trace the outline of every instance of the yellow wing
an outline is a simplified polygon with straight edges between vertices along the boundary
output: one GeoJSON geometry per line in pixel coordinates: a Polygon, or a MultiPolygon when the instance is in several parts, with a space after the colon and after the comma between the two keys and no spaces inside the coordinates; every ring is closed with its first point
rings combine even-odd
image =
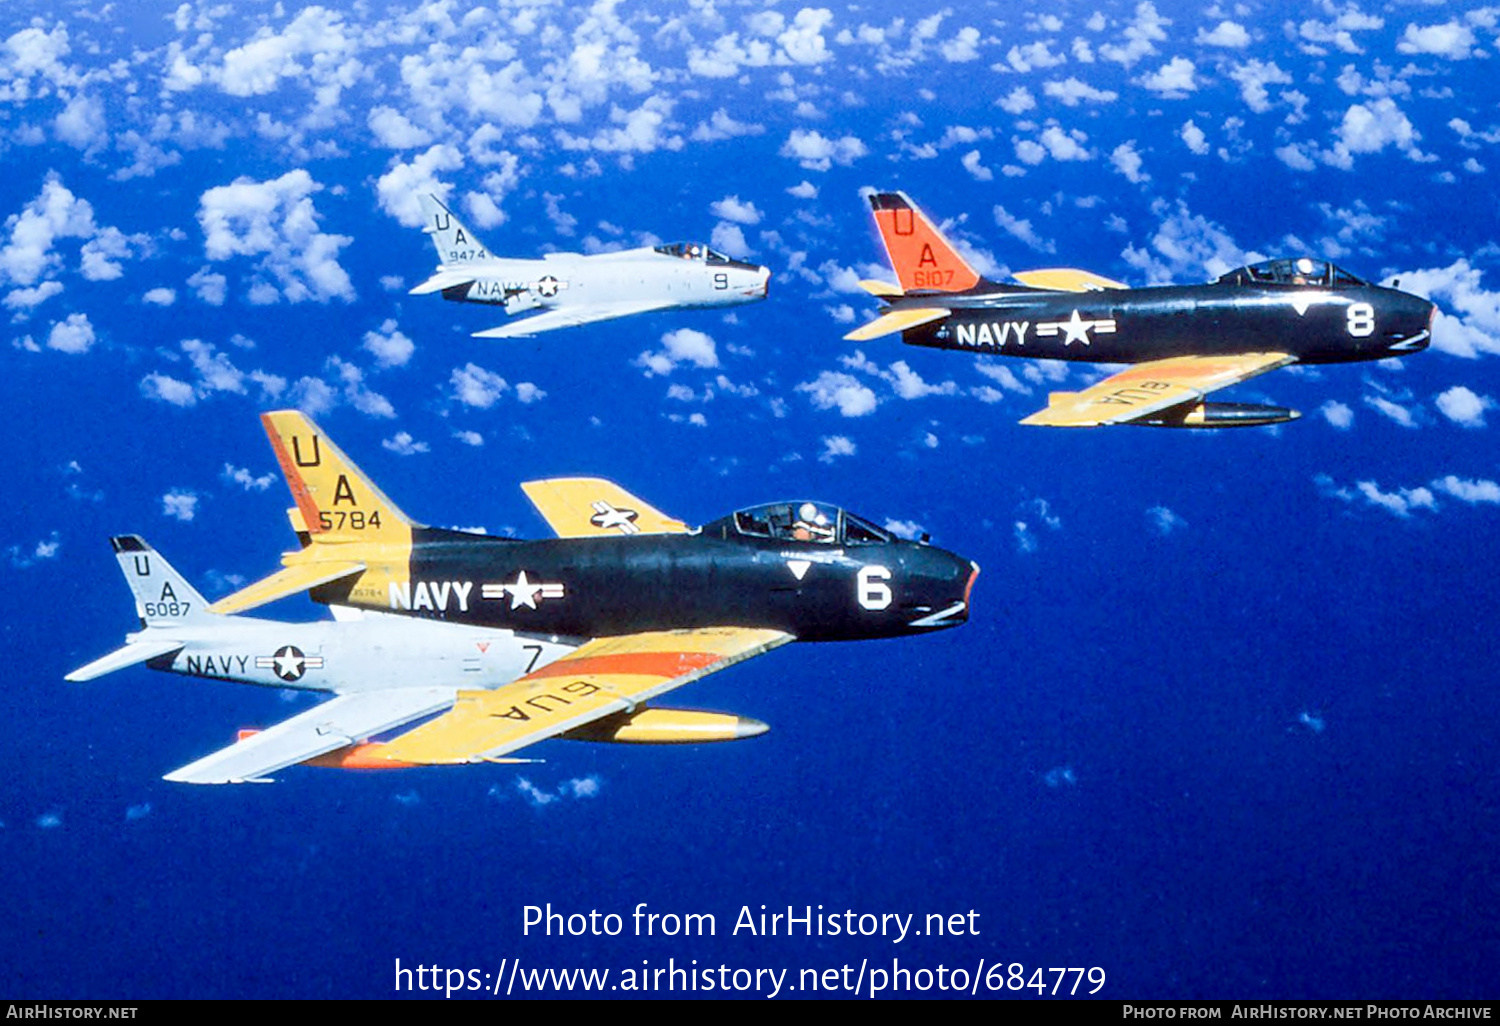
{"type": "Polygon", "coordinates": [[[1284,353],[1248,353],[1228,356],[1184,356],[1136,364],[1078,393],[1051,393],[1048,407],[1022,420],[1021,424],[1068,427],[1086,427],[1125,423],[1204,397],[1208,393],[1296,361],[1294,357],[1284,353]]]}
{"type": "Polygon", "coordinates": [[[490,761],[528,745],[576,729],[616,713],[630,713],[647,700],[792,640],[789,634],[772,630],[740,628],[702,628],[601,638],[586,643],[573,652],[497,690],[460,691],[452,710],[393,740],[380,751],[380,756],[399,762],[428,765],[490,761]]]}
{"type": "Polygon", "coordinates": [[[887,312],[875,320],[846,334],[843,339],[857,341],[864,341],[903,331],[951,316],[951,311],[945,308],[903,308],[887,312]]]}
{"type": "Polygon", "coordinates": [[[559,478],[522,483],[522,489],[557,535],[564,538],[627,534],[688,533],[690,529],[684,522],[669,517],[612,482],[596,478],[559,478]]]}
{"type": "Polygon", "coordinates": [[[1013,275],[1016,281],[1029,287],[1072,292],[1098,291],[1105,289],[1129,289],[1126,284],[1087,271],[1069,268],[1052,268],[1020,272],[1013,275]]]}

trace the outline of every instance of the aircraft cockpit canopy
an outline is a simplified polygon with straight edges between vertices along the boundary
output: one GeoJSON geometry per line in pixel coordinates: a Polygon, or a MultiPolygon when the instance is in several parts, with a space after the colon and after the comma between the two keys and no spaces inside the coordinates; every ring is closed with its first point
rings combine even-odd
{"type": "Polygon", "coordinates": [[[703,261],[710,264],[728,264],[734,262],[729,258],[701,243],[683,242],[677,242],[654,247],[655,251],[664,255],[682,259],[703,261]]]}
{"type": "Polygon", "coordinates": [[[734,535],[830,545],[854,545],[889,543],[892,539],[890,533],[838,507],[812,501],[795,501],[772,503],[743,509],[704,527],[704,533],[729,537],[734,535]]]}
{"type": "Polygon", "coordinates": [[[1237,284],[1311,285],[1330,288],[1363,286],[1369,283],[1327,261],[1305,257],[1291,259],[1272,259],[1237,269],[1220,277],[1216,283],[1237,284]]]}

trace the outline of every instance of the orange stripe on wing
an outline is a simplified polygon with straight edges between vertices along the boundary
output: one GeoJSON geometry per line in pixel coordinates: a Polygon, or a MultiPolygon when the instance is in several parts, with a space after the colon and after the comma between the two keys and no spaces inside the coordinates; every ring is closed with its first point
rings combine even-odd
{"type": "Polygon", "coordinates": [[[656,676],[665,679],[672,679],[708,667],[724,658],[722,654],[697,651],[656,652],[607,654],[571,659],[562,659],[534,671],[527,676],[527,680],[576,675],[602,675],[656,676]]]}

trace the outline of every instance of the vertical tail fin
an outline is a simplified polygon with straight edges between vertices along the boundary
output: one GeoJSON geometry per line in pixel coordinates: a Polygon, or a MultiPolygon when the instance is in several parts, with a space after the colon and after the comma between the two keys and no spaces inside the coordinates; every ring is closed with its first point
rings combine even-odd
{"type": "Polygon", "coordinates": [[[958,253],[950,243],[903,192],[875,193],[869,199],[889,260],[904,291],[962,292],[977,286],[982,278],[958,253]]]}
{"type": "Polygon", "coordinates": [[[490,253],[482,242],[435,195],[422,193],[419,199],[426,223],[424,230],[431,236],[442,265],[446,267],[490,259],[490,253]]]}
{"type": "Polygon", "coordinates": [[[208,602],[166,560],[138,535],[124,535],[110,538],[121,570],[134,597],[138,615],[147,627],[168,627],[212,622],[218,618],[207,610],[208,602]]]}
{"type": "Polygon", "coordinates": [[[421,526],[412,521],[367,478],[320,429],[299,411],[277,411],[263,414],[261,419],[313,546],[355,543],[410,546],[413,528],[421,526]]]}

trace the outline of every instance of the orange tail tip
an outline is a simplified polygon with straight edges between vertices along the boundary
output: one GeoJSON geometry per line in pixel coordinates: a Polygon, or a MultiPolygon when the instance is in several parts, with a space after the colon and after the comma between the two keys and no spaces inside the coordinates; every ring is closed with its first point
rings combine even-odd
{"type": "Polygon", "coordinates": [[[902,192],[875,193],[868,197],[890,261],[904,291],[922,290],[946,292],[961,292],[974,288],[982,279],[929,220],[902,192]]]}

